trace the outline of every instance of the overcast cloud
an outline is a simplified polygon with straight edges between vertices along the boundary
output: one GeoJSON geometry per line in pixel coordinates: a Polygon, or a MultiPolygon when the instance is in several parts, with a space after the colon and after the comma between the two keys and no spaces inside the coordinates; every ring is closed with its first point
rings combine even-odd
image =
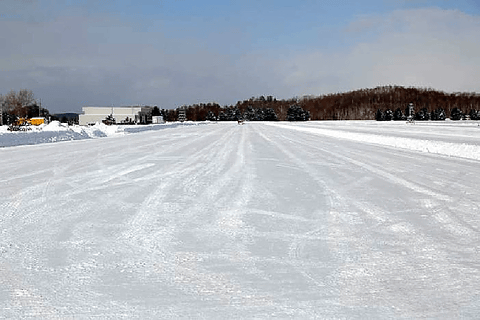
{"type": "Polygon", "coordinates": [[[153,104],[168,108],[191,103],[216,101],[222,104],[231,104],[252,96],[269,95],[285,98],[307,94],[317,95],[383,85],[421,86],[447,91],[477,91],[480,86],[480,16],[455,9],[443,9],[436,7],[418,8],[369,14],[357,14],[354,19],[335,29],[335,39],[328,39],[322,31],[305,45],[282,43],[256,45],[251,30],[243,29],[236,20],[231,24],[218,25],[218,34],[212,31],[214,26],[210,25],[208,33],[201,35],[189,25],[183,30],[171,30],[166,22],[155,20],[143,25],[118,14],[101,13],[87,13],[88,9],[63,7],[50,16],[38,7],[38,1],[20,1],[13,5],[14,1],[0,1],[0,6],[7,5],[9,10],[0,17],[0,39],[3,45],[0,51],[0,93],[23,88],[31,89],[51,112],[79,112],[84,105],[110,105],[153,104]],[[33,20],[36,11],[40,15],[33,20]]]}

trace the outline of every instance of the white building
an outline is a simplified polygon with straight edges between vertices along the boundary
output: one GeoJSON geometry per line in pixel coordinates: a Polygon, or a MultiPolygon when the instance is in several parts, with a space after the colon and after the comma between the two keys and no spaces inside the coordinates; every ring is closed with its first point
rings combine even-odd
{"type": "Polygon", "coordinates": [[[79,114],[79,124],[84,125],[93,124],[97,122],[101,123],[107,116],[112,115],[117,123],[124,121],[128,118],[135,122],[138,117],[139,113],[143,107],[137,106],[129,106],[127,107],[83,107],[82,110],[83,114],[79,114]]]}
{"type": "Polygon", "coordinates": [[[154,124],[158,124],[165,123],[165,119],[164,121],[163,116],[152,116],[152,123],[154,124]]]}

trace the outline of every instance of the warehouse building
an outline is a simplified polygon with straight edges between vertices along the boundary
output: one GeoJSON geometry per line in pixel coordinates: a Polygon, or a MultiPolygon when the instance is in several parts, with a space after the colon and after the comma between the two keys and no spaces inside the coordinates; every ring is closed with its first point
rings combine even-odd
{"type": "Polygon", "coordinates": [[[87,107],[89,106],[81,108],[83,113],[79,115],[79,125],[91,125],[96,123],[100,123],[104,120],[111,114],[117,123],[126,122],[133,122],[137,123],[140,122],[140,114],[144,111],[145,107],[137,106],[113,107],[87,107]]]}

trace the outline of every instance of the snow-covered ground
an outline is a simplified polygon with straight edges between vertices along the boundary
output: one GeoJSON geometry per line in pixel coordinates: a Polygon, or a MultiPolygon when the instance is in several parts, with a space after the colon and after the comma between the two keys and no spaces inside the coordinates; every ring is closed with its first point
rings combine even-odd
{"type": "MultiPolygon", "coordinates": [[[[476,122],[407,123],[353,122],[266,123],[151,126],[126,128],[108,127],[105,134],[79,133],[84,138],[104,136],[109,137],[51,144],[37,133],[0,133],[0,141],[17,141],[3,146],[27,144],[33,145],[0,148],[0,318],[85,319],[150,319],[173,318],[214,319],[237,318],[360,319],[410,318],[475,319],[480,313],[480,217],[478,182],[480,174],[479,149],[480,128],[476,122]],[[134,130],[150,130],[133,134],[134,130]]],[[[75,128],[79,130],[105,131],[100,128],[75,128]]],[[[63,128],[50,130],[62,137],[63,128]]]]}

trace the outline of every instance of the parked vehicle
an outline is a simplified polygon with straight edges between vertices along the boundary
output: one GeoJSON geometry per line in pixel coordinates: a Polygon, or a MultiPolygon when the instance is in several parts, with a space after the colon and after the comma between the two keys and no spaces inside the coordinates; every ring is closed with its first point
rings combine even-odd
{"type": "Polygon", "coordinates": [[[45,123],[45,118],[39,117],[36,117],[32,118],[27,118],[29,119],[23,118],[19,118],[16,120],[9,126],[8,130],[13,131],[26,131],[31,130],[30,126],[37,126],[45,123]]]}

